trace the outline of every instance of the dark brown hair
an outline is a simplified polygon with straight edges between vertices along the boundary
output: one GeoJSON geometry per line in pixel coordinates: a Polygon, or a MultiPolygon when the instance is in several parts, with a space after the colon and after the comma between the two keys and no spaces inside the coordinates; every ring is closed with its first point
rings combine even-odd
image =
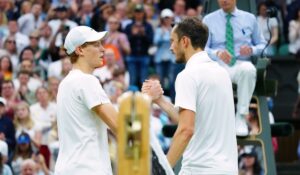
{"type": "Polygon", "coordinates": [[[188,37],[191,41],[192,46],[194,49],[199,48],[204,49],[207,41],[208,39],[208,27],[204,24],[196,17],[187,17],[182,21],[180,22],[176,25],[174,30],[178,37],[178,41],[179,40],[184,36],[188,37]]]}

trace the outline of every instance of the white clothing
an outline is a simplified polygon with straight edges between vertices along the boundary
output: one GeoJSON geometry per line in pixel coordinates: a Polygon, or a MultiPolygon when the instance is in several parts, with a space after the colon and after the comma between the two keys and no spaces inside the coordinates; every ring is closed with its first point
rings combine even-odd
{"type": "Polygon", "coordinates": [[[174,175],[174,173],[166,157],[166,156],[163,151],[155,134],[155,130],[154,132],[150,127],[150,143],[151,147],[156,154],[158,158],[158,160],[160,164],[164,169],[166,173],[166,175],[174,175]]]}
{"type": "Polygon", "coordinates": [[[73,68],[69,73],[62,81],[59,86],[57,98],[58,110],[57,122],[58,124],[59,146],[59,153],[55,169],[55,175],[103,175],[112,175],[111,161],[109,155],[107,131],[107,126],[91,109],[95,106],[111,102],[105,93],[99,81],[94,75],[86,74],[79,70],[73,68]]]}
{"type": "Polygon", "coordinates": [[[290,20],[289,27],[289,52],[294,53],[292,54],[296,54],[300,49],[300,22],[296,21],[297,20],[292,20],[291,22],[290,20]]]}
{"type": "MultiPolygon", "coordinates": [[[[31,77],[30,76],[29,80],[28,84],[27,84],[30,91],[35,92],[37,88],[42,86],[42,82],[39,80],[35,78],[31,77]]],[[[18,78],[14,79],[13,81],[15,88],[15,89],[19,89],[20,85],[20,82],[18,78]]]]}
{"type": "Polygon", "coordinates": [[[237,114],[240,115],[244,115],[242,116],[249,114],[249,105],[255,88],[256,80],[256,69],[252,63],[248,61],[237,60],[235,64],[233,66],[229,66],[225,63],[221,61],[217,61],[227,70],[233,83],[237,84],[237,95],[238,101],[236,106],[237,108],[237,114]]]}
{"type": "Polygon", "coordinates": [[[33,31],[38,29],[42,23],[43,21],[41,16],[39,16],[37,20],[36,20],[34,15],[32,13],[28,13],[21,16],[18,20],[19,31],[25,35],[29,36],[33,31]]]}
{"type": "Polygon", "coordinates": [[[52,77],[53,76],[57,78],[62,79],[62,62],[61,60],[57,60],[57,61],[50,63],[49,67],[48,68],[48,77],[52,77]]]}
{"type": "Polygon", "coordinates": [[[234,175],[238,174],[238,164],[237,145],[235,129],[234,106],[232,87],[231,81],[227,72],[216,62],[210,59],[206,52],[202,51],[195,54],[189,59],[184,70],[178,74],[175,84],[176,93],[175,106],[193,111],[195,112],[195,119],[194,134],[191,139],[183,154],[181,174],[205,175],[214,174],[223,174],[234,175]]]}
{"type": "MultiPolygon", "coordinates": [[[[56,35],[55,34],[58,30],[62,22],[60,19],[53,19],[55,20],[50,20],[48,24],[51,27],[52,31],[52,36],[56,35]]],[[[71,29],[74,27],[78,26],[76,22],[75,24],[75,22],[68,19],[66,19],[63,23],[68,26],[69,26],[70,30],[71,29]]]]}
{"type": "Polygon", "coordinates": [[[47,145],[49,142],[49,135],[54,123],[55,123],[57,114],[57,107],[56,103],[50,102],[49,103],[46,109],[41,107],[40,103],[36,103],[30,106],[30,112],[33,120],[35,124],[35,126],[40,127],[37,129],[41,130],[42,134],[42,139],[41,143],[47,145]]]}
{"type": "Polygon", "coordinates": [[[93,73],[93,75],[94,75],[99,78],[101,82],[105,82],[107,80],[111,80],[113,75],[112,74],[112,73],[108,68],[106,65],[105,66],[98,68],[95,69],[93,73]]]}
{"type": "Polygon", "coordinates": [[[29,42],[29,38],[28,36],[23,34],[19,32],[18,31],[15,35],[16,45],[18,53],[22,53],[21,52],[25,47],[29,45],[30,41],[29,42]]]}
{"type": "Polygon", "coordinates": [[[260,27],[261,31],[261,32],[263,35],[266,41],[268,41],[270,38],[270,32],[268,30],[268,25],[269,27],[272,32],[272,28],[278,28],[278,22],[276,18],[269,18],[269,22],[267,26],[267,18],[264,18],[260,16],[257,17],[258,26],[260,27]]]}

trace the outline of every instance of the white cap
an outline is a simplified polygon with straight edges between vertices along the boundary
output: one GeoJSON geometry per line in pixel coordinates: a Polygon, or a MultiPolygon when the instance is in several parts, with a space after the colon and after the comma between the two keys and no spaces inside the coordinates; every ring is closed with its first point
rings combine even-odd
{"type": "Polygon", "coordinates": [[[0,152],[2,156],[8,156],[8,146],[6,142],[2,140],[0,140],[0,152]]]}
{"type": "Polygon", "coordinates": [[[0,97],[0,103],[2,103],[5,107],[6,103],[6,99],[5,99],[2,97],[0,97]]]}
{"type": "Polygon", "coordinates": [[[172,10],[165,8],[167,9],[163,9],[161,12],[161,18],[169,17],[173,17],[174,16],[174,12],[173,14],[172,10]]]}
{"type": "Polygon", "coordinates": [[[64,46],[67,52],[67,54],[70,54],[74,52],[76,48],[82,45],[87,42],[91,42],[100,40],[105,37],[105,36],[107,32],[105,31],[101,32],[97,32],[93,29],[89,27],[85,26],[78,26],[73,28],[72,28],[67,35],[65,39],[64,46]]]}

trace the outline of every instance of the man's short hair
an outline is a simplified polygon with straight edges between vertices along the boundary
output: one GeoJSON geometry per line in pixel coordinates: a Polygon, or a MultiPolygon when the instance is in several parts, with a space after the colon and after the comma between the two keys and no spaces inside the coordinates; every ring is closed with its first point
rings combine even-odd
{"type": "Polygon", "coordinates": [[[174,30],[178,37],[178,41],[179,40],[184,36],[188,37],[191,41],[192,46],[195,50],[195,48],[200,48],[204,49],[208,39],[208,27],[203,23],[196,17],[187,17],[177,24],[176,25],[174,30]]]}

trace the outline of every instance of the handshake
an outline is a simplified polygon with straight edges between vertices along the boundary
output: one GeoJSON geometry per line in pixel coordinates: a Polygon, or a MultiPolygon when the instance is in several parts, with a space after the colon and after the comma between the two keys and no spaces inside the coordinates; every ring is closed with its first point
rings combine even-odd
{"type": "Polygon", "coordinates": [[[161,99],[162,96],[164,92],[159,81],[157,80],[145,80],[145,81],[142,86],[142,93],[146,94],[151,97],[152,101],[155,102],[161,99]]]}

